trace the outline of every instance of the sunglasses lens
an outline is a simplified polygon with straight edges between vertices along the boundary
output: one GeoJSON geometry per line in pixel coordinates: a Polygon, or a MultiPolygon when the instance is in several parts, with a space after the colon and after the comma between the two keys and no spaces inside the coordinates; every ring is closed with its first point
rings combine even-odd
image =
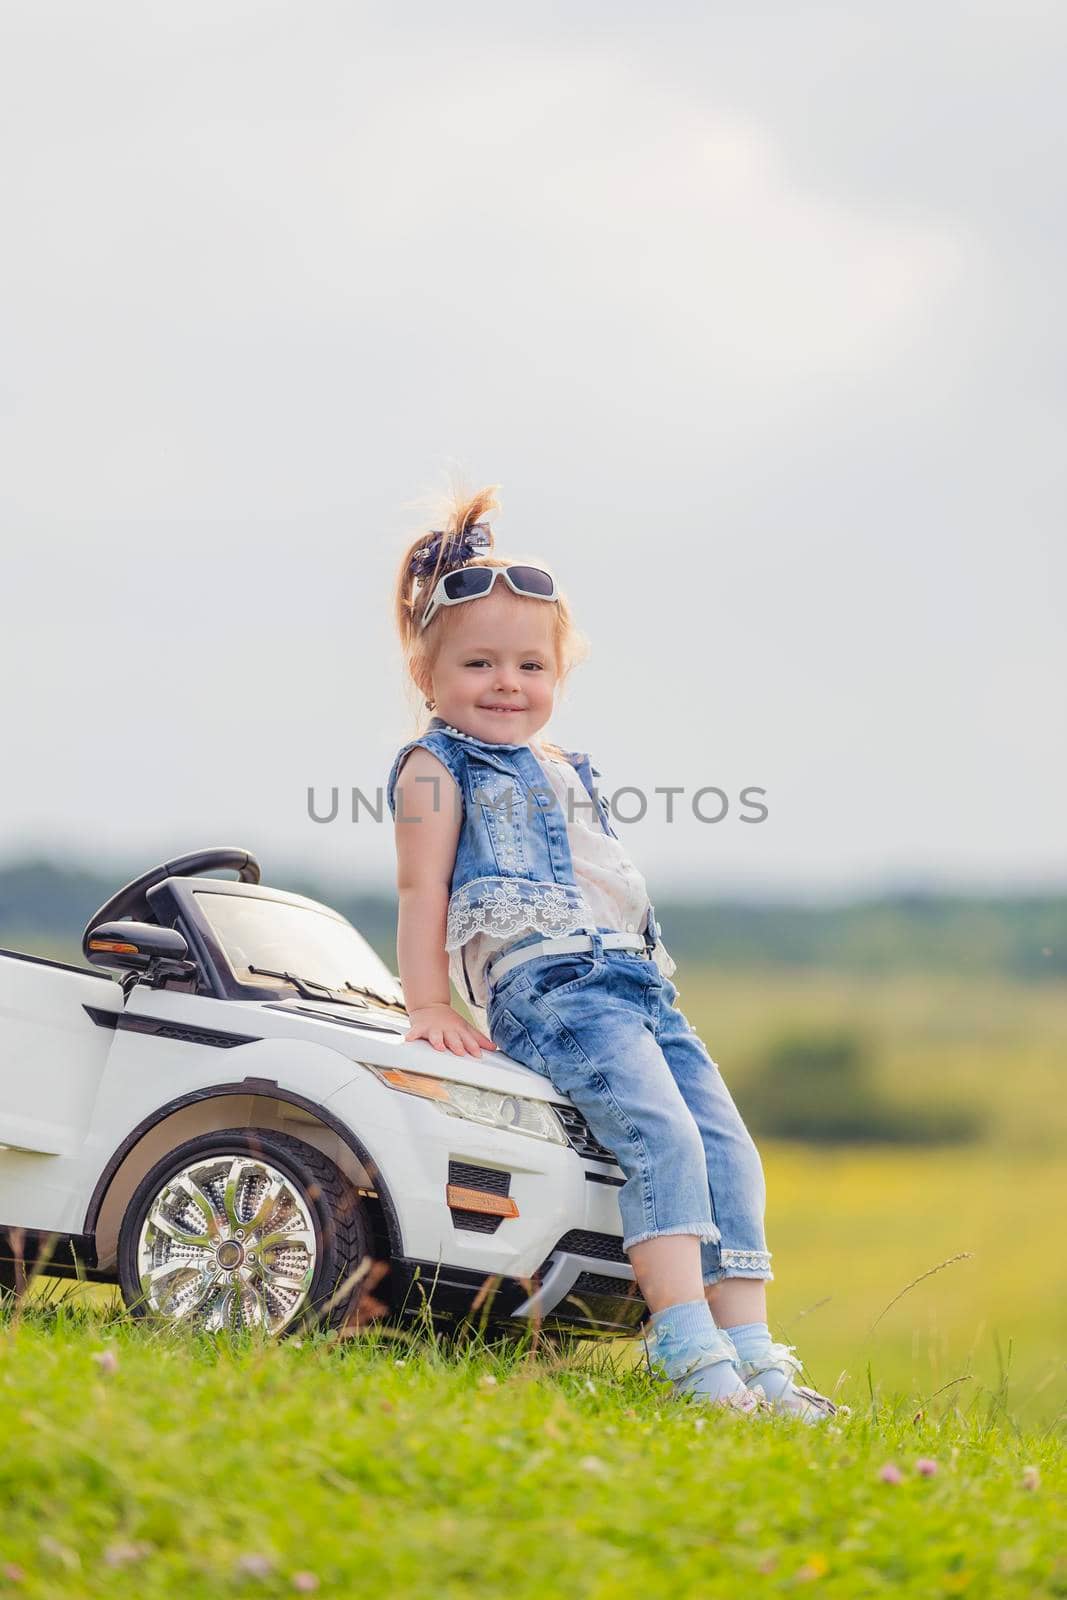
{"type": "Polygon", "coordinates": [[[550,574],[539,568],[523,565],[512,565],[508,570],[512,579],[521,590],[531,595],[550,596],[553,591],[553,580],[550,574]]]}
{"type": "Polygon", "coordinates": [[[485,567],[468,567],[447,574],[443,580],[444,592],[451,601],[486,594],[493,580],[493,569],[485,567]]]}

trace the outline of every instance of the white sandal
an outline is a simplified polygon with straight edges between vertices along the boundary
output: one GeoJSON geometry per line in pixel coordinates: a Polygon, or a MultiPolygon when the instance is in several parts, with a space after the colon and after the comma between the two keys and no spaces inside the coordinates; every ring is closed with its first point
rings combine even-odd
{"type": "MultiPolygon", "coordinates": [[[[771,1411],[772,1407],[766,1399],[739,1377],[736,1387],[723,1394],[710,1392],[702,1387],[702,1375],[722,1362],[704,1362],[671,1381],[675,1396],[699,1403],[717,1405],[746,1414],[771,1411]]],[[[737,1374],[736,1363],[730,1362],[731,1369],[737,1374]]]]}
{"type": "Polygon", "coordinates": [[[810,1387],[795,1384],[793,1378],[802,1371],[803,1364],[795,1354],[795,1347],[780,1343],[772,1343],[767,1354],[754,1361],[738,1361],[737,1367],[746,1384],[760,1392],[773,1412],[800,1417],[804,1422],[815,1423],[836,1415],[839,1408],[832,1400],[810,1387]],[[785,1381],[765,1383],[759,1380],[769,1378],[776,1373],[785,1381]]]}

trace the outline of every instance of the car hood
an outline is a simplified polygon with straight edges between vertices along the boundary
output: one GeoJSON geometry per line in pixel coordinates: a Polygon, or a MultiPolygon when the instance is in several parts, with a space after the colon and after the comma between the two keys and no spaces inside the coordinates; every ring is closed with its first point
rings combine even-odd
{"type": "Polygon", "coordinates": [[[340,1003],[295,999],[255,1002],[251,1009],[298,1026],[300,1034],[359,1061],[382,1067],[401,1067],[411,1071],[550,1102],[562,1099],[549,1079],[506,1056],[502,1051],[482,1049],[481,1058],[436,1050],[427,1040],[405,1041],[404,1036],[412,1026],[409,1019],[397,1012],[371,1006],[365,1010],[340,1003]]]}

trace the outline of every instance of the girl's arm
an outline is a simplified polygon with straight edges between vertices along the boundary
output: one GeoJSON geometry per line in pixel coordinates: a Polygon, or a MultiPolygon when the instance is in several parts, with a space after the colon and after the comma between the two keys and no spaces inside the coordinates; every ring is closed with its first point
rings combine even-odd
{"type": "Polygon", "coordinates": [[[481,1046],[494,1049],[493,1041],[451,1007],[448,955],[445,946],[447,910],[453,868],[462,822],[462,802],[457,784],[445,765],[426,748],[416,746],[404,761],[395,788],[395,830],[399,908],[397,944],[398,969],[412,1026],[404,1042],[425,1038],[437,1049],[481,1057],[481,1046]]]}

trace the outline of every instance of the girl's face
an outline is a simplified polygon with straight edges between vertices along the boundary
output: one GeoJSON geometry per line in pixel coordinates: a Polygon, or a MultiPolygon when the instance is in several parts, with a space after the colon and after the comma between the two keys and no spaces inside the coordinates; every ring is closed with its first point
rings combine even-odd
{"type": "Polygon", "coordinates": [[[554,649],[555,604],[516,596],[499,580],[488,595],[453,608],[452,617],[442,617],[444,635],[431,676],[436,713],[456,728],[486,742],[526,743],[550,718],[558,675],[554,649]]]}

